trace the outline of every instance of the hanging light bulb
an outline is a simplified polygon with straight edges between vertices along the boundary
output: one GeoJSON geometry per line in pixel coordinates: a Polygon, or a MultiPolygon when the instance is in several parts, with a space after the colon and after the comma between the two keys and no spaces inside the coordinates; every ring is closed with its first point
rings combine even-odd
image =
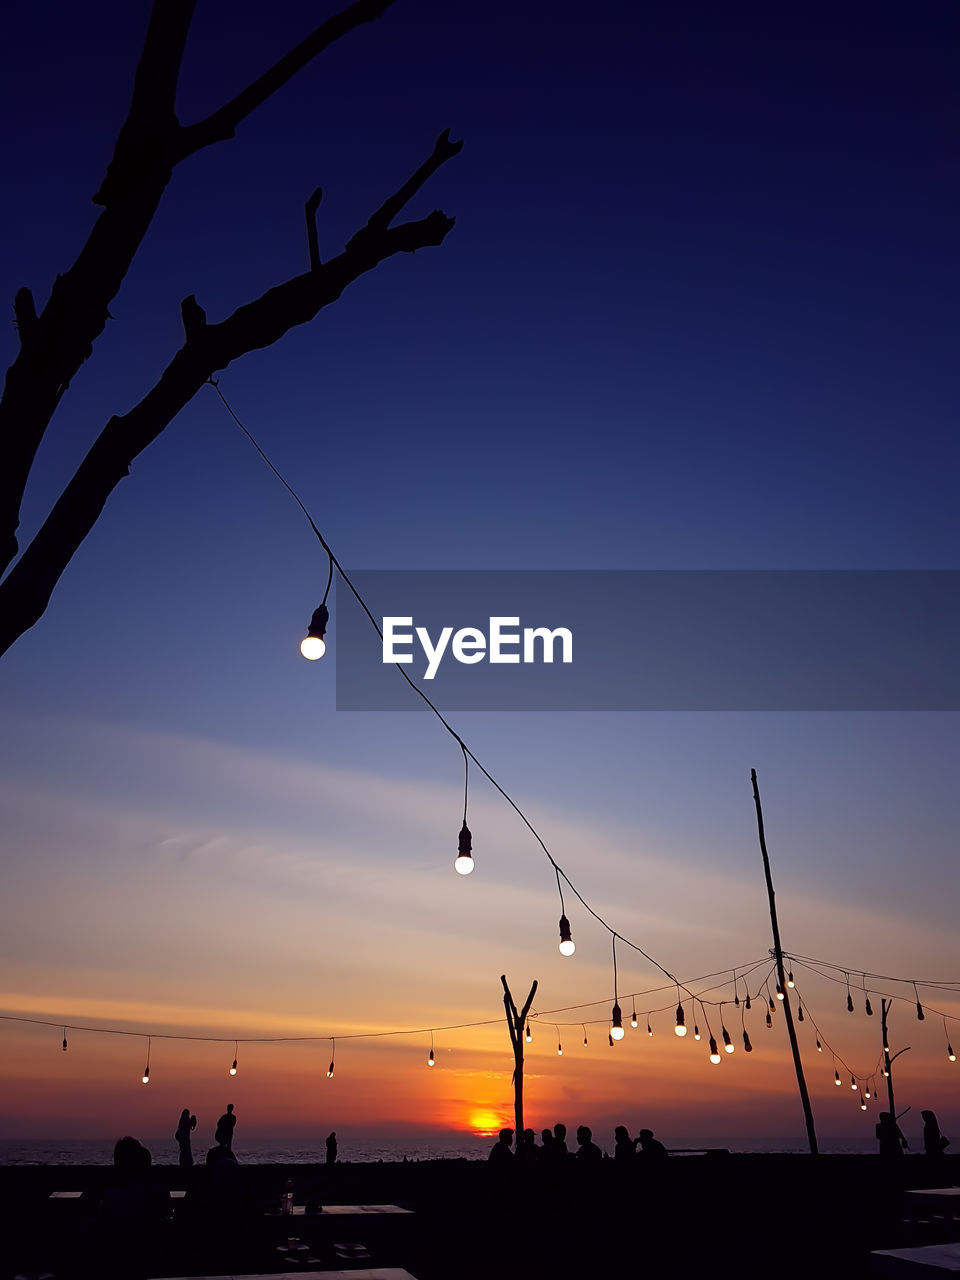
{"type": "Polygon", "coordinates": [[[433,1047],[431,1047],[428,1058],[428,1066],[431,1067],[435,1066],[435,1058],[434,1051],[433,1047]]]}
{"type": "Polygon", "coordinates": [[[751,1007],[750,997],[748,992],[745,998],[744,1005],[744,1010],[749,1011],[751,1007]]]}
{"type": "Polygon", "coordinates": [[[237,1059],[235,1058],[232,1063],[231,1067],[229,1069],[229,1075],[234,1076],[236,1075],[238,1070],[237,1059]]]}
{"type": "Polygon", "coordinates": [[[791,989],[795,987],[795,983],[792,971],[789,971],[787,977],[787,986],[791,989]]]}
{"type": "Polygon", "coordinates": [[[851,993],[848,990],[847,997],[847,1002],[846,1006],[848,1012],[854,1012],[854,1007],[851,993]]]}
{"type": "Polygon", "coordinates": [[[682,1004],[678,1003],[676,1014],[676,1024],[674,1029],[676,1036],[681,1038],[686,1036],[687,1032],[684,1017],[684,1012],[682,1004]]]}
{"type": "Polygon", "coordinates": [[[890,1074],[890,1070],[885,1067],[884,1066],[882,1074],[886,1077],[889,1078],[890,1074]]]}
{"type": "Polygon", "coordinates": [[[772,1028],[772,1017],[769,1009],[766,1014],[765,1021],[767,1028],[772,1028]]]}
{"type": "Polygon", "coordinates": [[[588,1047],[588,1041],[587,1036],[585,1031],[584,1033],[584,1039],[583,1041],[584,1047],[588,1047]]]}
{"type": "Polygon", "coordinates": [[[804,1017],[802,1005],[798,1005],[798,1021],[803,1023],[804,1017]]]}
{"type": "Polygon", "coordinates": [[[145,1066],[142,1077],[142,1083],[146,1085],[149,1083],[149,1071],[150,1073],[149,1062],[145,1066]]]}
{"type": "Polygon", "coordinates": [[[654,1034],[648,1018],[646,1028],[648,1036],[652,1038],[654,1034]]]}
{"type": "Polygon", "coordinates": [[[732,1041],[728,1031],[725,1026],[722,1026],[722,1037],[724,1045],[724,1051],[729,1054],[732,1054],[735,1050],[735,1046],[732,1041]]]}
{"type": "Polygon", "coordinates": [[[474,861],[472,856],[471,839],[471,833],[464,820],[459,836],[458,856],[455,860],[454,866],[457,873],[464,876],[470,874],[474,869],[474,861]]]}
{"type": "Polygon", "coordinates": [[[869,996],[865,996],[865,1011],[868,1016],[873,1016],[873,1011],[869,996]]]}
{"type": "Polygon", "coordinates": [[[631,1025],[635,1030],[638,1026],[638,1021],[636,1009],[635,1010],[635,1003],[634,1005],[631,1017],[631,1025]]]}
{"type": "Polygon", "coordinates": [[[525,1042],[529,1044],[532,1040],[531,1028],[528,1021],[525,1028],[525,1042]]]}
{"type": "Polygon", "coordinates": [[[860,1098],[860,1103],[859,1103],[861,1111],[867,1111],[867,1103],[863,1095],[861,1093],[860,1098]]]}
{"type": "Polygon", "coordinates": [[[326,1075],[328,1079],[333,1077],[334,1073],[334,1068],[335,1064],[333,1059],[331,1059],[327,1071],[326,1075]]]}
{"type": "Polygon", "coordinates": [[[775,1011],[776,1005],[772,997],[768,996],[768,1000],[769,1010],[771,1013],[775,1011]]]}
{"type": "Polygon", "coordinates": [[[835,1068],[835,1077],[834,1082],[836,1087],[841,1087],[842,1083],[838,1072],[835,1068]]]}
{"type": "Polygon", "coordinates": [[[818,1053],[822,1053],[822,1047],[821,1043],[817,1037],[816,1042],[816,1048],[818,1053]]]}
{"type": "Polygon", "coordinates": [[[623,1039],[625,1033],[622,1024],[622,1013],[619,1004],[615,1003],[612,1009],[611,1019],[612,1025],[609,1033],[612,1039],[619,1041],[623,1039]]]}
{"type": "Polygon", "coordinates": [[[303,657],[312,661],[322,658],[326,651],[326,643],[324,639],[327,624],[329,620],[329,612],[325,604],[320,604],[312,615],[307,634],[300,644],[300,651],[303,657]]]}
{"type": "Polygon", "coordinates": [[[947,1049],[947,1057],[950,1062],[956,1062],[956,1055],[950,1042],[948,1040],[947,1049]]]}
{"type": "Polygon", "coordinates": [[[709,1041],[710,1049],[709,1061],[714,1065],[719,1064],[721,1060],[721,1056],[718,1050],[717,1043],[715,1038],[712,1034],[709,1041]]]}
{"type": "Polygon", "coordinates": [[[917,1021],[923,1021],[925,1017],[923,1008],[922,1004],[918,1000],[916,1004],[917,1016],[917,1021]]]}
{"type": "Polygon", "coordinates": [[[868,1084],[864,1091],[864,1097],[869,1100],[871,1097],[871,1092],[868,1084]]]}
{"type": "Polygon", "coordinates": [[[608,1034],[608,1042],[610,1047],[613,1047],[614,1043],[613,1039],[612,1034],[608,1034]]]}
{"type": "Polygon", "coordinates": [[[778,1000],[783,1001],[785,998],[785,994],[781,985],[778,980],[776,984],[776,996],[778,1000]]]}
{"type": "Polygon", "coordinates": [[[235,1041],[235,1055],[228,1073],[231,1077],[237,1075],[238,1065],[238,1041],[235,1041]]]}
{"type": "Polygon", "coordinates": [[[68,1047],[66,1033],[66,1029],[64,1026],[63,1032],[62,1047],[62,1051],[66,1052],[68,1047]]]}
{"type": "Polygon", "coordinates": [[[701,1034],[698,1026],[695,1022],[694,1027],[694,1041],[701,1041],[701,1034]]]}
{"type": "Polygon", "coordinates": [[[562,1058],[563,1052],[562,1045],[558,1039],[557,1050],[557,1055],[562,1058]]]}
{"type": "Polygon", "coordinates": [[[852,1075],[851,1080],[850,1086],[851,1090],[856,1091],[858,1088],[856,1080],[852,1075]]]}
{"type": "Polygon", "coordinates": [[[743,1043],[744,1051],[748,1053],[752,1052],[753,1047],[746,1029],[743,1029],[743,1043]]]}
{"type": "Polygon", "coordinates": [[[567,956],[572,956],[575,952],[576,947],[572,939],[570,924],[564,913],[560,919],[559,923],[560,937],[559,950],[562,955],[567,956]]]}

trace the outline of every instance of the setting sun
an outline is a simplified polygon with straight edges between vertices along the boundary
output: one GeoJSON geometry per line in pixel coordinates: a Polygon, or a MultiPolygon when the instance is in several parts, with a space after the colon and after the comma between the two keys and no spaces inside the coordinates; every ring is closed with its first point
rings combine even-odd
{"type": "Polygon", "coordinates": [[[478,1136],[485,1137],[496,1136],[501,1128],[505,1127],[507,1123],[498,1113],[490,1109],[477,1109],[471,1112],[469,1120],[469,1128],[478,1136]]]}

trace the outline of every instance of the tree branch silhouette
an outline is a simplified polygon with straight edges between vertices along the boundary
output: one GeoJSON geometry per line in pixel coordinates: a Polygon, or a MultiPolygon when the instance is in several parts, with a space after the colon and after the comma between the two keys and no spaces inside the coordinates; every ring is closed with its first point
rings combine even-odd
{"type": "MultiPolygon", "coordinates": [[[[394,0],[358,0],[319,25],[301,42],[218,111],[192,126],[181,126],[175,112],[177,85],[195,0],[154,0],[134,81],[130,107],[103,180],[93,199],[102,209],[72,266],[55,280],[47,302],[38,315],[30,288],[19,288],[13,305],[20,350],[7,372],[0,404],[0,575],[17,559],[20,510],[34,457],[60,401],[109,320],[109,305],[121,287],[177,164],[203,147],[231,138],[240,123],[330,45],[355,28],[381,16],[394,0]]],[[[428,159],[349,242],[343,254],[321,267],[314,237],[309,240],[311,273],[285,282],[216,325],[208,325],[194,299],[182,304],[186,341],[154,387],[130,412],[109,421],[31,544],[0,586],[4,607],[0,653],[42,615],[57,580],[131,461],[169,422],[210,375],[244,352],[268,345],[336,299],[348,284],[393,254],[440,243],[454,222],[438,212],[391,230],[390,222],[432,173],[461,148],[444,133],[428,159]]]]}

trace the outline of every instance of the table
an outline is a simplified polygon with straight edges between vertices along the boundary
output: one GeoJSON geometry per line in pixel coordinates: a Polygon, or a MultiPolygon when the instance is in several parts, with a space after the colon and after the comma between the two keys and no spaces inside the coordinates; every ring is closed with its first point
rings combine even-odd
{"type": "MultiPolygon", "coordinates": [[[[316,1216],[374,1214],[372,1215],[389,1214],[411,1214],[415,1211],[389,1204],[383,1205],[343,1205],[333,1204],[323,1206],[322,1212],[316,1216]]],[[[301,1216],[306,1213],[306,1206],[294,1204],[291,1214],[301,1216]]]]}
{"type": "MultiPolygon", "coordinates": [[[[80,1199],[84,1193],[80,1191],[74,1191],[55,1191],[50,1193],[48,1198],[62,1200],[73,1200],[80,1199]]],[[[187,1194],[185,1190],[171,1190],[168,1195],[173,1199],[183,1199],[187,1194]]]]}
{"type": "MultiPolygon", "coordinates": [[[[402,1268],[386,1267],[387,1268],[356,1269],[307,1273],[301,1270],[296,1272],[208,1277],[191,1277],[190,1280],[301,1280],[305,1274],[325,1280],[415,1280],[411,1273],[402,1268]]],[[[180,1277],[169,1277],[164,1280],[185,1280],[180,1277]]]]}
{"type": "Polygon", "coordinates": [[[943,1274],[960,1272],[960,1243],[944,1243],[924,1247],[892,1250],[871,1251],[870,1258],[877,1275],[894,1277],[926,1277],[932,1280],[937,1269],[943,1274]]]}

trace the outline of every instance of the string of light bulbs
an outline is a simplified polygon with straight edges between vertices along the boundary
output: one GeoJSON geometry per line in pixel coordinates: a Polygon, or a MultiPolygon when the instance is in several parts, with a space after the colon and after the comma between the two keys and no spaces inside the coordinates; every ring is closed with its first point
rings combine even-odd
{"type": "MultiPolygon", "coordinates": [[[[514,810],[538,843],[556,873],[561,908],[559,949],[564,956],[573,956],[575,949],[570,924],[565,912],[561,879],[585,909],[611,936],[614,948],[618,940],[638,953],[680,988],[683,984],[673,974],[640,946],[614,929],[586,900],[551,853],[544,840],[516,802],[485,767],[422,689],[411,678],[400,663],[394,663],[396,668],[407,684],[433,713],[447,732],[458,744],[463,754],[465,767],[465,797],[463,825],[460,832],[455,869],[466,876],[474,869],[470,832],[466,819],[467,779],[468,760],[472,760],[478,769],[514,810]]],[[[379,623],[336,557],[300,497],[271,460],[228,402],[217,380],[211,377],[208,381],[231,418],[253,447],[266,465],[295,501],[328,557],[329,573],[323,599],[313,615],[301,648],[304,656],[313,659],[323,656],[326,650],[324,637],[329,615],[325,604],[334,569],[360,606],[382,642],[383,636],[379,623]]],[[[615,1031],[623,1029],[611,1012],[611,1036],[616,1039],[615,1031]]]]}

